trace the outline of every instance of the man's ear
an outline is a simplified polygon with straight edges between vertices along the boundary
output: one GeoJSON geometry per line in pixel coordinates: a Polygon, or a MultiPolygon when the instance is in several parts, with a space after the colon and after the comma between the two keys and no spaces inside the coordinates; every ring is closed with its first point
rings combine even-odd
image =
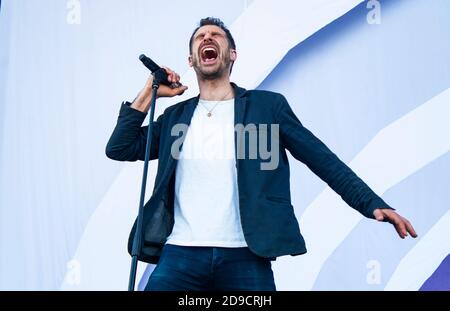
{"type": "Polygon", "coordinates": [[[190,68],[191,67],[193,67],[192,55],[189,55],[188,60],[190,68]]]}
{"type": "Polygon", "coordinates": [[[230,60],[234,62],[237,58],[237,54],[236,50],[232,49],[230,51],[230,60]]]}

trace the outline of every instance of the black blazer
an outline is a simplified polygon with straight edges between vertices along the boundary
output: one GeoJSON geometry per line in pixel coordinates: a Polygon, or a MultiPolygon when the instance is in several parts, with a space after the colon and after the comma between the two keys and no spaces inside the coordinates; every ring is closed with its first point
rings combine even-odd
{"type": "MultiPolygon", "coordinates": [[[[368,187],[359,177],[300,122],[290,107],[284,96],[274,92],[255,90],[248,91],[232,83],[235,93],[235,124],[254,125],[267,124],[267,137],[271,137],[271,124],[279,124],[279,137],[277,147],[274,143],[279,160],[278,166],[272,170],[261,170],[261,163],[268,162],[267,158],[262,159],[258,153],[256,159],[236,157],[240,215],[244,235],[250,250],[259,256],[272,259],[284,255],[298,255],[306,253],[306,246],[291,204],[289,174],[289,165],[286,149],[296,159],[302,162],[341,196],[346,203],[367,217],[374,218],[373,213],[374,208],[391,208],[368,187]]],[[[144,207],[143,243],[139,260],[154,263],[158,262],[162,247],[172,230],[174,222],[174,183],[177,160],[171,155],[171,144],[179,137],[171,135],[172,126],[179,123],[188,125],[199,100],[198,96],[168,107],[154,124],[150,159],[159,159],[156,178],[152,195],[144,207]]],[[[106,147],[106,155],[112,159],[122,161],[144,160],[147,131],[147,126],[142,127],[146,114],[129,107],[130,102],[122,103],[116,126],[106,147]]],[[[241,139],[240,133],[235,132],[236,154],[241,146],[248,149],[249,139],[241,139]]],[[[136,225],[136,221],[130,233],[128,248],[130,253],[136,225]]]]}

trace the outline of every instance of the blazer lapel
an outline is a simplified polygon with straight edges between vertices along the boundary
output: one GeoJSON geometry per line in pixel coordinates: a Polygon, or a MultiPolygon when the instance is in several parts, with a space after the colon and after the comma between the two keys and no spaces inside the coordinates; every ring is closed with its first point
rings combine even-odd
{"type": "MultiPolygon", "coordinates": [[[[236,130],[236,125],[243,125],[247,106],[247,97],[244,96],[246,91],[244,88],[240,88],[235,83],[231,83],[234,88],[235,92],[235,96],[234,109],[235,117],[234,124],[236,130]]],[[[238,138],[239,132],[235,130],[234,132],[235,152],[236,167],[239,168],[238,154],[238,150],[243,150],[243,146],[238,144],[242,144],[244,141],[238,138]]]]}

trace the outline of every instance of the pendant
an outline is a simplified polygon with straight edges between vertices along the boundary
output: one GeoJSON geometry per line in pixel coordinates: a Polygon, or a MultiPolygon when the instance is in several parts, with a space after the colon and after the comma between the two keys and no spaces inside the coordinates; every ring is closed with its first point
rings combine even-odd
{"type": "Polygon", "coordinates": [[[211,112],[208,112],[207,115],[209,117],[213,116],[212,115],[211,112]]]}

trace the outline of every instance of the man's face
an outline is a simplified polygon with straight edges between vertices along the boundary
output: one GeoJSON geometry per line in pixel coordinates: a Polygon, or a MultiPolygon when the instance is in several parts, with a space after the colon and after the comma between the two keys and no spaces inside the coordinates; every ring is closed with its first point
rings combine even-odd
{"type": "Polygon", "coordinates": [[[189,64],[201,78],[209,80],[215,79],[223,76],[229,73],[230,65],[236,58],[236,51],[230,48],[225,32],[220,27],[213,25],[205,25],[207,26],[200,27],[194,35],[192,43],[192,55],[189,56],[189,64]]]}

